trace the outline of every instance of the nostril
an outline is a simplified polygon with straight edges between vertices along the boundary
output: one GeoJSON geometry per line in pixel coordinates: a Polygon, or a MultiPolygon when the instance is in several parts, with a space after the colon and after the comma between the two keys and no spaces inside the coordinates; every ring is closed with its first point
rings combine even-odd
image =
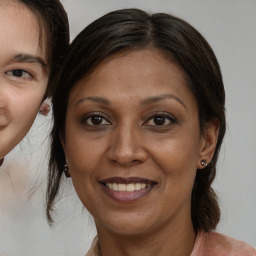
{"type": "Polygon", "coordinates": [[[145,162],[147,158],[147,156],[146,152],[130,152],[130,154],[121,154],[121,152],[120,152],[115,154],[115,153],[111,155],[110,159],[112,163],[115,163],[120,165],[127,166],[139,164],[145,162]]]}
{"type": "Polygon", "coordinates": [[[137,159],[132,160],[133,163],[137,163],[142,161],[138,159],[137,159]]]}

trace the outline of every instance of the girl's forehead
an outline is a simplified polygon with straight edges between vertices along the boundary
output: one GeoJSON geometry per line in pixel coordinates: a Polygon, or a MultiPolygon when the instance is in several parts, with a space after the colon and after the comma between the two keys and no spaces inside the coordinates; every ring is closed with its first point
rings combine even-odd
{"type": "Polygon", "coordinates": [[[1,2],[0,9],[0,34],[3,35],[0,39],[0,51],[1,55],[5,54],[6,55],[14,56],[22,54],[40,57],[45,63],[47,62],[46,39],[44,28],[41,28],[38,16],[32,11],[24,4],[17,1],[5,1],[1,2]]]}

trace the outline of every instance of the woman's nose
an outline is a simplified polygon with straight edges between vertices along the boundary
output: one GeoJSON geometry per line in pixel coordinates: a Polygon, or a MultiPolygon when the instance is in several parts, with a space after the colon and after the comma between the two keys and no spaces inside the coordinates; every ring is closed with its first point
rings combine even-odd
{"type": "Polygon", "coordinates": [[[120,165],[125,166],[129,166],[134,165],[145,162],[147,158],[147,152],[144,146],[143,137],[138,128],[126,126],[118,128],[113,133],[110,140],[110,145],[108,154],[109,160],[120,165]]]}

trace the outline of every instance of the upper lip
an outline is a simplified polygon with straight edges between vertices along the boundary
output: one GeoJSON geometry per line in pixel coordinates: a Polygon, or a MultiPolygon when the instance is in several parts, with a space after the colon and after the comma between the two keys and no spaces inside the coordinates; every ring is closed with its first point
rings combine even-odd
{"type": "Polygon", "coordinates": [[[140,183],[151,184],[155,184],[158,182],[151,180],[139,177],[127,177],[129,178],[125,177],[126,178],[122,177],[110,177],[112,178],[103,179],[105,180],[100,180],[100,183],[114,183],[123,184],[140,183]]]}

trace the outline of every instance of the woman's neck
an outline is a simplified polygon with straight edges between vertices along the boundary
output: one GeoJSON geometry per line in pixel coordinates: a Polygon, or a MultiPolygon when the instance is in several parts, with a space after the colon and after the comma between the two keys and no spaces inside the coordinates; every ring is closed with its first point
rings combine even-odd
{"type": "Polygon", "coordinates": [[[192,224],[188,225],[183,225],[184,223],[180,225],[176,225],[176,227],[171,228],[167,226],[155,231],[148,234],[139,234],[136,236],[132,235],[128,236],[129,235],[116,234],[104,231],[98,229],[99,249],[102,256],[110,256],[114,255],[119,256],[153,256],[157,255],[164,256],[189,256],[193,249],[196,236],[192,224]]]}

